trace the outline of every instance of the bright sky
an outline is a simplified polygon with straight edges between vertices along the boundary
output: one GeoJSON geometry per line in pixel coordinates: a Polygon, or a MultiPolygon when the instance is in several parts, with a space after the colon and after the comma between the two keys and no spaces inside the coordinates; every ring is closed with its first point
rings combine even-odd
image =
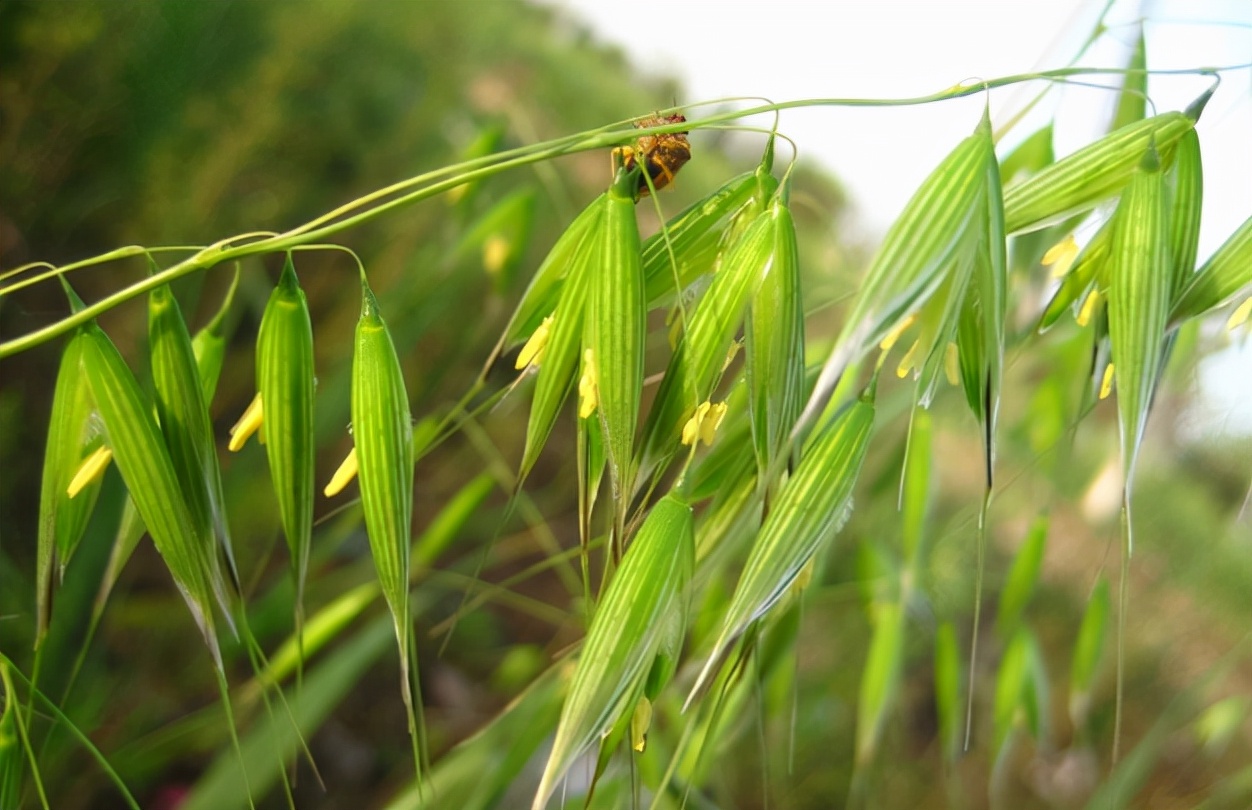
{"type": "MultiPolygon", "coordinates": [[[[890,98],[929,94],[972,78],[992,78],[1070,64],[1106,3],[1101,0],[755,0],[633,0],[623,3],[594,0],[546,0],[588,23],[600,38],[623,48],[643,72],[679,76],[688,95],[679,105],[734,96],[764,95],[776,101],[823,97],[890,98]]],[[[785,111],[780,129],[797,141],[804,155],[829,167],[849,189],[859,222],[872,234],[884,232],[930,169],[977,124],[984,100],[971,98],[914,108],[827,108],[785,111]]],[[[1108,20],[1111,31],[1079,64],[1123,67],[1139,31],[1137,21],[1144,17],[1149,68],[1175,68],[1252,63],[1252,3],[1247,0],[1118,0],[1108,20]]],[[[1205,205],[1200,247],[1202,261],[1252,212],[1252,68],[1228,75],[1198,125],[1205,161],[1205,205]]],[[[1113,94],[1070,87],[1045,113],[1059,109],[1056,149],[1061,155],[1096,138],[1107,121],[1113,94]]],[[[1243,352],[1223,352],[1221,377],[1234,375],[1235,385],[1205,386],[1208,403],[1226,430],[1252,431],[1252,355],[1245,339],[1243,352]]],[[[1209,85],[1207,78],[1152,77],[1147,90],[1160,111],[1183,108],[1209,85]]],[[[998,124],[1043,85],[1033,84],[997,92],[992,99],[993,121],[998,124]]],[[[1035,128],[1023,126],[1019,138],[1035,128]]]]}

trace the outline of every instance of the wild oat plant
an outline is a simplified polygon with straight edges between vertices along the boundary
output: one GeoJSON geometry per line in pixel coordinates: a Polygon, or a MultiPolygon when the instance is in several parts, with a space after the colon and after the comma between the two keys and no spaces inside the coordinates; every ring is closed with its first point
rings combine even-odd
{"type": "MultiPolygon", "coordinates": [[[[194,248],[126,248],[66,265],[35,264],[6,271],[0,297],[44,282],[63,285],[69,314],[0,344],[3,358],[54,340],[62,347],[43,464],[33,605],[35,651],[4,649],[0,808],[69,806],[74,778],[58,760],[71,754],[113,804],[137,807],[126,766],[60,709],[67,697],[40,689],[45,667],[80,667],[99,626],[132,595],[113,588],[143,536],[150,537],[206,646],[221,705],[173,725],[167,740],[193,734],[201,766],[179,808],[295,805],[300,795],[335,797],[334,781],[319,785],[316,736],[371,666],[398,677],[399,695],[372,693],[370,702],[404,712],[410,750],[386,766],[393,808],[585,807],[1138,806],[1181,729],[1199,758],[1249,750],[1246,696],[1220,699],[1222,682],[1247,656],[1239,647],[1184,685],[1173,703],[1127,713],[1129,615],[1155,617],[1160,605],[1133,605],[1138,464],[1170,364],[1198,362],[1198,325],[1229,304],[1228,329],[1246,335],[1252,280],[1252,217],[1197,267],[1203,174],[1196,125],[1223,71],[1190,71],[1212,85],[1186,110],[1154,111],[1146,95],[1147,71],[1121,70],[1114,125],[1081,149],[1054,159],[1050,125],[1027,138],[983,115],[914,192],[849,295],[832,302],[807,295],[793,216],[793,168],[779,113],[797,107],[941,102],[1013,85],[1083,82],[1099,71],[1074,68],[961,85],[925,98],[876,102],[830,99],[675,109],[511,151],[483,154],[376,191],[284,233],[249,233],[194,248]],[[348,230],[430,199],[464,195],[500,172],[594,149],[613,163],[610,185],[574,218],[526,284],[477,380],[457,403],[413,413],[401,350],[388,328],[407,315],[371,290],[367,265],[345,250],[357,269],[360,316],[342,370],[315,367],[314,342],[325,339],[300,284],[300,260],[348,230]],[[229,451],[261,438],[291,575],[241,563],[231,533],[251,518],[229,512],[222,482],[232,474],[210,414],[237,292],[233,283],[209,324],[192,333],[170,283],[215,267],[255,275],[267,255],[285,262],[255,330],[256,397],[230,434],[229,451]],[[1083,496],[1074,486],[1026,492],[1020,476],[1060,480],[1117,420],[1121,525],[1096,530],[1121,541],[1085,549],[1086,609],[1051,625],[1035,606],[1053,523],[1050,514],[1083,496]],[[423,696],[444,644],[501,607],[550,621],[549,647],[502,650],[493,665],[512,700],[457,734],[423,696]],[[673,216],[664,195],[709,128],[767,120],[761,162],[673,216]],[[511,412],[526,412],[524,436],[481,455],[486,472],[471,478],[427,525],[414,525],[414,493],[427,485],[423,461],[449,441],[493,448],[488,428],[511,412]],[[52,601],[97,509],[110,497],[113,542],[90,577],[98,596],[54,613],[52,601]],[[315,465],[320,442],[315,413],[329,396],[350,401],[350,452],[329,483],[315,465]],[[137,298],[147,299],[147,357],[124,356],[96,318],[137,298]],[[74,294],[79,270],[146,260],[148,276],[89,303],[74,294]],[[567,461],[577,471],[569,498],[537,497],[542,459],[567,461]],[[41,657],[57,622],[79,627],[77,661],[41,657]],[[996,453],[1007,424],[1018,448],[1029,431],[1038,455],[1006,472],[996,453]],[[505,565],[516,532],[540,538],[539,561],[505,565]],[[1062,787],[1039,788],[1046,762],[1076,769],[1062,787]],[[941,487],[953,465],[976,471],[975,487],[941,487]],[[352,567],[344,549],[363,536],[373,568],[352,567]],[[663,224],[645,238],[639,220],[655,213],[663,224]],[[941,524],[934,514],[941,493],[953,507],[941,524]],[[546,598],[522,586],[549,577],[546,598]],[[491,503],[491,530],[475,519],[491,503]],[[1009,132],[1020,147],[996,151],[1009,132]],[[989,555],[1002,563],[984,580],[989,555]]],[[[1188,795],[1206,807],[1247,806],[1252,773],[1246,766],[1219,770],[1188,795]]],[[[508,198],[472,226],[489,267],[520,227],[521,209],[508,198]]]]}

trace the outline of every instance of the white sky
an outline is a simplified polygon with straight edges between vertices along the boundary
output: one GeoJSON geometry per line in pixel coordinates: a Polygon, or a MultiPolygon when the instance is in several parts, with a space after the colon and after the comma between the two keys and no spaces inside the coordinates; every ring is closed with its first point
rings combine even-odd
{"type": "MultiPolygon", "coordinates": [[[[972,78],[990,78],[1068,65],[1104,7],[1102,0],[732,0],[546,0],[588,23],[600,39],[622,46],[643,72],[680,77],[687,95],[679,105],[734,96],[762,95],[777,101],[822,97],[890,98],[929,94],[972,78]]],[[[826,108],[784,111],[780,130],[796,140],[804,156],[827,166],[849,189],[856,220],[871,234],[884,232],[928,172],[978,123],[984,99],[977,97],[912,108],[826,108]]],[[[1119,0],[1109,20],[1110,32],[1079,65],[1123,67],[1143,17],[1150,69],[1252,63],[1252,0],[1119,0]]],[[[1228,74],[1198,124],[1205,161],[1205,203],[1200,248],[1202,261],[1252,212],[1252,68],[1228,74]]],[[[1245,339],[1242,352],[1223,352],[1219,362],[1226,385],[1206,386],[1206,407],[1215,408],[1225,431],[1252,432],[1252,353],[1245,339]]],[[[1059,109],[1056,142],[1058,156],[1098,137],[1116,96],[1105,91],[1069,88],[1044,113],[1059,109]]],[[[1159,111],[1183,108],[1209,85],[1202,77],[1152,77],[1147,88],[1159,111]]],[[[992,115],[996,124],[1043,85],[1031,84],[993,94],[992,115]]],[[[1018,138],[1036,127],[1022,126],[1018,138]]]]}
{"type": "MultiPolygon", "coordinates": [[[[680,76],[689,96],[678,104],[736,96],[763,95],[778,101],[818,97],[889,98],[928,94],[971,78],[989,78],[1065,65],[1090,31],[1103,3],[1073,0],[774,0],[767,2],[672,0],[549,0],[589,23],[599,37],[623,47],[643,71],[680,76]]],[[[805,155],[824,164],[846,184],[865,226],[884,231],[922,179],[977,122],[984,100],[972,98],[913,108],[819,108],[784,112],[782,130],[798,142],[805,155]]],[[[1176,67],[1252,61],[1252,3],[1247,0],[1177,0],[1149,4],[1147,29],[1151,67],[1176,67]],[[1226,25],[1198,25],[1185,20],[1212,20],[1226,25]]],[[[1252,209],[1252,70],[1229,76],[1200,123],[1208,164],[1223,166],[1207,178],[1206,202],[1228,214],[1207,224],[1201,254],[1209,253],[1252,209]]],[[[1117,19],[1131,24],[1114,31],[1083,65],[1125,63],[1124,48],[1134,43],[1138,3],[1119,3],[1117,19]]],[[[1149,88],[1161,111],[1182,108],[1207,86],[1207,79],[1155,80],[1149,88]]],[[[1081,111],[1071,116],[1071,131],[1060,129],[1058,150],[1073,149],[1097,135],[1086,126],[1091,116],[1081,111]]],[[[993,115],[1028,96],[1043,85],[1031,84],[993,96],[993,115]]],[[[1113,96],[1105,92],[1068,91],[1063,105],[1109,103],[1113,96]]]]}

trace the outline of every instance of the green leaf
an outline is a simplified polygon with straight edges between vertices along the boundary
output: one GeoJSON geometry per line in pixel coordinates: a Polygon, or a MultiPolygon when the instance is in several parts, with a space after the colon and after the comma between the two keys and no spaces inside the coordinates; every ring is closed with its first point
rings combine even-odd
{"type": "Polygon", "coordinates": [[[1135,47],[1126,66],[1126,71],[1113,120],[1112,129],[1117,129],[1142,120],[1145,114],[1147,95],[1147,79],[1145,38],[1141,24],[1139,34],[1135,43],[1135,47]]]}
{"type": "Polygon", "coordinates": [[[1006,580],[1000,599],[997,620],[997,627],[1002,638],[1011,638],[1016,631],[1037,583],[1042,566],[1049,524],[1047,516],[1041,516],[1035,520],[1015,558],[1006,580]]]}
{"type": "Polygon", "coordinates": [[[940,743],[945,763],[954,763],[960,754],[962,721],[961,676],[960,654],[954,628],[950,622],[943,622],[938,628],[935,641],[934,680],[934,691],[940,743]]]}
{"type": "Polygon", "coordinates": [[[1019,711],[1024,710],[1024,697],[1028,680],[1030,633],[1026,628],[1020,626],[1007,645],[996,676],[993,715],[994,738],[993,747],[998,758],[1001,754],[1012,730],[1018,722],[1019,711]]]}
{"type": "Polygon", "coordinates": [[[856,762],[858,767],[863,767],[872,761],[877,748],[885,718],[894,701],[902,662],[905,618],[903,607],[898,601],[877,604],[873,617],[873,630],[868,654],[860,685],[857,720],[856,747],[856,762]]]}
{"type": "Polygon", "coordinates": [[[1070,670],[1070,688],[1069,711],[1071,721],[1076,729],[1084,728],[1105,643],[1110,607],[1110,599],[1107,581],[1101,577],[1092,593],[1082,619],[1074,646],[1074,650],[1070,670]]]}

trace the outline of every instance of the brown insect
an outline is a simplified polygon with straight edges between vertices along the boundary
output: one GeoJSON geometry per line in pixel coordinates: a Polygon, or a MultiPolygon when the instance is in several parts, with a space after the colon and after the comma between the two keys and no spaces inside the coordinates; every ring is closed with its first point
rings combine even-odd
{"type": "MultiPolygon", "coordinates": [[[[658,190],[667,186],[681,168],[692,156],[686,131],[670,133],[645,135],[638,138],[633,146],[616,147],[613,152],[615,163],[619,158],[624,169],[630,170],[641,164],[647,176],[639,175],[637,190],[641,197],[649,194],[648,177],[652,182],[652,187],[658,190]]],[[[648,128],[687,121],[682,114],[666,116],[652,115],[635,122],[636,128],[648,128]]]]}

